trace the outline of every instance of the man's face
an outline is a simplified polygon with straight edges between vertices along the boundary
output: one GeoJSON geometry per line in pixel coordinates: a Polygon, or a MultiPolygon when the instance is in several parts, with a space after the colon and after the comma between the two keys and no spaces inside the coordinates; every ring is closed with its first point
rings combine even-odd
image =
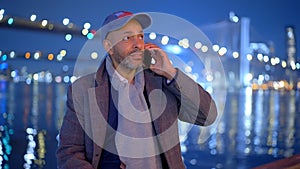
{"type": "Polygon", "coordinates": [[[135,69],[140,66],[142,66],[143,61],[144,39],[144,35],[143,30],[140,24],[140,23],[135,20],[130,20],[125,26],[118,30],[109,33],[106,39],[110,42],[111,46],[108,52],[109,52],[110,55],[113,62],[114,67],[117,68],[118,66],[122,66],[123,68],[130,69],[135,69]]]}

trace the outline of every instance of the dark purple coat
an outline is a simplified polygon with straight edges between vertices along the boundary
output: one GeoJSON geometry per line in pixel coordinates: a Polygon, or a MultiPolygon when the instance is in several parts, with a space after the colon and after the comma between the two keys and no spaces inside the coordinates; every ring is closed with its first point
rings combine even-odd
{"type": "MultiPolygon", "coordinates": [[[[107,123],[109,103],[109,79],[104,62],[95,74],[88,75],[79,79],[69,87],[67,95],[67,109],[59,135],[59,144],[56,155],[57,156],[58,168],[63,169],[96,169],[98,166],[107,129],[107,123]]],[[[155,129],[160,136],[158,139],[161,146],[164,150],[164,154],[170,169],[184,169],[185,167],[181,155],[177,119],[198,125],[209,125],[213,123],[217,116],[217,111],[215,103],[210,94],[199,85],[179,70],[178,71],[174,82],[167,84],[165,78],[155,74],[149,70],[144,70],[146,89],[148,94],[155,89],[162,92],[155,92],[159,95],[150,101],[150,111],[153,117],[159,113],[159,117],[153,121],[155,129]],[[166,98],[167,104],[161,100],[166,98]]]]}

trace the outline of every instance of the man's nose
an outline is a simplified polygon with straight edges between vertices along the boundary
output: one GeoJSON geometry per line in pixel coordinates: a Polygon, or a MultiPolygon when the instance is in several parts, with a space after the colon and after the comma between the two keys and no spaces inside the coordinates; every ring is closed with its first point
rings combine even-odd
{"type": "Polygon", "coordinates": [[[132,40],[132,41],[134,48],[142,49],[144,42],[144,40],[142,39],[139,38],[141,37],[135,36],[134,37],[132,40]]]}

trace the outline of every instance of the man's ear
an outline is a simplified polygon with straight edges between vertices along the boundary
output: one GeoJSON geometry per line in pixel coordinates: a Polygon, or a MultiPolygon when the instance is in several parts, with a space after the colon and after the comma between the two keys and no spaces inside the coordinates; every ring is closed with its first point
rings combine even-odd
{"type": "Polygon", "coordinates": [[[112,54],[112,44],[109,40],[105,39],[103,41],[103,45],[107,53],[112,54]]]}

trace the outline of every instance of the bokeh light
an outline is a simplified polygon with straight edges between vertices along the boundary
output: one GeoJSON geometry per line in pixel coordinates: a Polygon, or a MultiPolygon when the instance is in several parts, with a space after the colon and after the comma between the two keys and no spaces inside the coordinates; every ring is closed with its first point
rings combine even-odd
{"type": "Polygon", "coordinates": [[[65,40],[68,41],[70,41],[72,39],[72,35],[70,34],[66,34],[65,36],[65,40]]]}
{"type": "Polygon", "coordinates": [[[42,19],[41,25],[44,27],[46,27],[48,23],[48,21],[44,19],[43,21],[42,19]]]}
{"type": "Polygon", "coordinates": [[[9,25],[12,25],[14,21],[14,19],[13,18],[9,18],[7,22],[9,25]]]}
{"type": "Polygon", "coordinates": [[[37,15],[33,14],[30,16],[30,20],[33,22],[36,21],[37,17],[37,15]]]}
{"type": "Polygon", "coordinates": [[[30,52],[26,52],[25,54],[25,58],[28,59],[29,59],[31,55],[30,52]]]}
{"type": "Polygon", "coordinates": [[[50,53],[49,55],[48,53],[48,60],[52,61],[54,58],[54,54],[50,53]]]}
{"type": "Polygon", "coordinates": [[[64,18],[62,22],[63,24],[63,25],[67,26],[68,25],[70,21],[69,18],[64,18]]]}

